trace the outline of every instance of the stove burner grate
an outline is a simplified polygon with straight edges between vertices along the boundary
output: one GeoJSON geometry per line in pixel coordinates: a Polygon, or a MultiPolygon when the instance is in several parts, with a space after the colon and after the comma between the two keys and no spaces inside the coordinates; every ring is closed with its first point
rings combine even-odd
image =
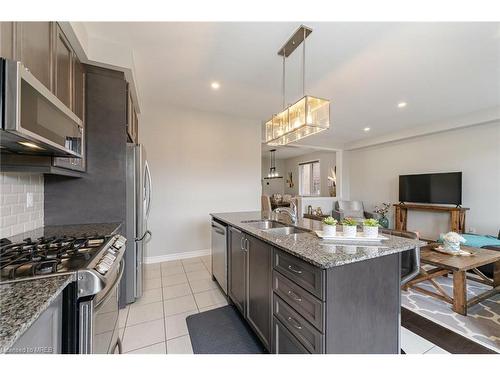
{"type": "Polygon", "coordinates": [[[85,235],[80,237],[71,237],[67,236],[55,237],[41,237],[35,240],[28,238],[18,243],[13,243],[7,239],[0,239],[0,280],[11,279],[56,273],[72,270],[72,263],[81,265],[83,261],[88,261],[91,257],[102,245],[108,237],[95,235],[85,235]]]}

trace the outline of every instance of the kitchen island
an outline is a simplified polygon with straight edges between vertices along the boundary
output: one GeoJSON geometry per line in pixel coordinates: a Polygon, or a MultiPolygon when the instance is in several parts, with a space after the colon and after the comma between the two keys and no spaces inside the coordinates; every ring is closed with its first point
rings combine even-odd
{"type": "Polygon", "coordinates": [[[320,239],[312,230],[321,230],[321,223],[315,220],[299,219],[293,226],[286,215],[262,212],[211,213],[212,218],[228,226],[228,296],[269,351],[275,353],[400,353],[400,252],[416,250],[423,243],[419,241],[387,235],[388,239],[378,243],[357,242],[350,244],[320,239]]]}

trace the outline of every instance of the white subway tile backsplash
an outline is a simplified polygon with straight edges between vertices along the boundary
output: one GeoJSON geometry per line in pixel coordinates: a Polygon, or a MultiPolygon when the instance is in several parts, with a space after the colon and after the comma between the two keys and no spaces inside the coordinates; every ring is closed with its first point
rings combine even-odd
{"type": "Polygon", "coordinates": [[[16,194],[12,194],[4,193],[2,190],[2,201],[3,205],[11,205],[17,203],[18,203],[18,195],[16,194]]]}
{"type": "Polygon", "coordinates": [[[12,173],[0,173],[0,192],[1,196],[0,203],[0,238],[12,236],[23,232],[44,226],[44,180],[42,174],[34,174],[12,173]],[[26,194],[33,193],[33,206],[28,208],[26,194]]]}

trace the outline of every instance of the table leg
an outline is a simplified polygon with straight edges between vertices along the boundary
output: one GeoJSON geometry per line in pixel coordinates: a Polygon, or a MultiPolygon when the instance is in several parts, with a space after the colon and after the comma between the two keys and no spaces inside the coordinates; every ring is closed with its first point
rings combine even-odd
{"type": "Polygon", "coordinates": [[[494,288],[498,286],[500,286],[500,261],[498,261],[494,263],[493,268],[493,286],[494,288]]]}
{"type": "Polygon", "coordinates": [[[467,307],[466,284],[466,275],[465,271],[453,271],[453,310],[458,313],[462,315],[467,315],[467,307]]]}

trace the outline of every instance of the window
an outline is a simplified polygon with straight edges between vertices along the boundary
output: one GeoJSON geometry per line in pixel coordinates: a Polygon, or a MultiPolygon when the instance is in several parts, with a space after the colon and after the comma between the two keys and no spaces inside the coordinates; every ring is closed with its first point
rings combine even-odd
{"type": "Polygon", "coordinates": [[[320,165],[319,161],[313,161],[299,164],[299,195],[304,196],[320,196],[320,165]]]}

